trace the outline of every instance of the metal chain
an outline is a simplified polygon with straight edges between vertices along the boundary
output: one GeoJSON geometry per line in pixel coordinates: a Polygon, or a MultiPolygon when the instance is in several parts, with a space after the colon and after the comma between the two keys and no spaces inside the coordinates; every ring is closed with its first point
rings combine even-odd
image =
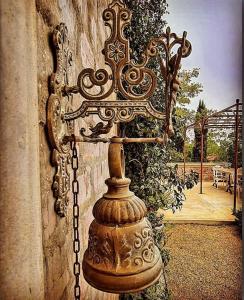
{"type": "Polygon", "coordinates": [[[77,179],[78,161],[78,154],[77,152],[75,136],[73,134],[73,142],[71,142],[72,156],[72,161],[71,163],[73,171],[72,191],[73,195],[73,232],[74,236],[73,243],[73,249],[75,256],[75,261],[73,267],[73,272],[75,277],[74,294],[74,299],[76,300],[80,300],[80,281],[79,283],[80,275],[80,267],[79,256],[80,248],[79,227],[79,206],[78,201],[79,187],[79,183],[77,179]]]}

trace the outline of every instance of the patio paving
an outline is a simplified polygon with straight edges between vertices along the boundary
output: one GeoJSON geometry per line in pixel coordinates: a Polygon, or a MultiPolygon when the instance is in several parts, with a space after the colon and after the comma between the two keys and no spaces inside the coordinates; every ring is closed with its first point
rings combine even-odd
{"type": "MultiPolygon", "coordinates": [[[[225,191],[225,187],[220,185],[218,189],[212,186],[212,182],[203,182],[203,194],[199,194],[199,183],[190,190],[185,190],[186,200],[184,201],[182,209],[178,210],[174,213],[170,210],[163,210],[164,216],[165,216],[164,221],[171,223],[189,223],[212,224],[229,224],[233,222],[236,218],[232,215],[233,203],[233,195],[225,191]]],[[[241,200],[237,198],[237,208],[241,208],[241,200]]]]}

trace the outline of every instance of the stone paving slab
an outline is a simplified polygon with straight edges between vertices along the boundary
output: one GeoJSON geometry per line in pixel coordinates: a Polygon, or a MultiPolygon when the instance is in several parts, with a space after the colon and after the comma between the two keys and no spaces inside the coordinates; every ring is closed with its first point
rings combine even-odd
{"type": "MultiPolygon", "coordinates": [[[[174,214],[171,210],[159,210],[164,213],[165,219],[164,217],[165,222],[176,223],[199,223],[206,224],[210,223],[217,224],[224,224],[229,222],[232,223],[236,218],[232,215],[234,196],[228,192],[226,192],[224,186],[219,186],[218,189],[212,186],[212,182],[203,182],[203,194],[199,193],[200,188],[200,184],[198,184],[189,190],[185,190],[186,199],[181,210],[177,210],[174,214]]],[[[237,198],[237,208],[241,208],[241,200],[237,198]]]]}

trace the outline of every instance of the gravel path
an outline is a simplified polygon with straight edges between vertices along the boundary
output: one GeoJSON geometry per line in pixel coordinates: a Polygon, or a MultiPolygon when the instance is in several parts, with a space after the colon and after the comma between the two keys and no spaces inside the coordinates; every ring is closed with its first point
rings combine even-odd
{"type": "Polygon", "coordinates": [[[237,227],[233,225],[212,226],[187,224],[174,224],[165,229],[168,237],[166,248],[170,250],[171,259],[168,266],[168,283],[172,296],[172,300],[237,300],[241,299],[241,271],[242,266],[241,259],[241,241],[239,232],[237,227]]]}

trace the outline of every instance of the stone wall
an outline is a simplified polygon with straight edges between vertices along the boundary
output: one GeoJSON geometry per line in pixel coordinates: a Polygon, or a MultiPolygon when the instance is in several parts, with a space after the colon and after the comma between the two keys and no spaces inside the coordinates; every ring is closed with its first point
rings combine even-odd
{"type": "MultiPolygon", "coordinates": [[[[67,218],[59,218],[54,211],[54,200],[51,188],[54,170],[50,162],[50,150],[46,134],[46,107],[48,96],[48,78],[52,73],[54,66],[53,54],[50,41],[51,34],[57,24],[64,22],[68,28],[70,40],[70,47],[73,53],[73,60],[72,73],[69,84],[74,85],[79,72],[83,67],[89,67],[97,69],[105,66],[101,52],[106,35],[102,18],[102,12],[108,4],[108,0],[36,0],[37,19],[38,79],[39,116],[40,138],[40,153],[41,187],[42,218],[43,226],[44,271],[45,281],[45,299],[51,300],[60,299],[73,299],[73,292],[74,278],[73,274],[72,225],[72,197],[68,210],[67,218]]],[[[105,190],[104,180],[108,177],[107,156],[107,145],[101,144],[96,145],[90,144],[83,144],[79,146],[80,160],[79,177],[80,187],[80,217],[81,259],[87,246],[89,225],[93,218],[92,213],[92,206],[105,190]]],[[[119,298],[115,295],[103,293],[92,288],[81,278],[81,299],[97,300],[102,299],[110,300],[119,298]]],[[[90,118],[78,121],[79,126],[87,128],[94,123],[96,119],[90,118]]],[[[74,106],[79,106],[80,98],[74,96],[74,106]]],[[[112,134],[116,134],[115,129],[112,134]]]]}
{"type": "MultiPolygon", "coordinates": [[[[213,173],[212,168],[217,164],[215,163],[203,163],[203,180],[206,181],[212,181],[213,179],[213,173]]],[[[198,163],[194,163],[187,162],[185,167],[186,173],[190,173],[191,169],[192,170],[200,174],[200,162],[198,163]]],[[[178,167],[178,174],[181,175],[184,173],[184,167],[183,163],[177,163],[178,167]]],[[[175,163],[171,163],[171,165],[177,164],[175,163]]],[[[218,165],[223,163],[217,163],[218,165]]]]}

